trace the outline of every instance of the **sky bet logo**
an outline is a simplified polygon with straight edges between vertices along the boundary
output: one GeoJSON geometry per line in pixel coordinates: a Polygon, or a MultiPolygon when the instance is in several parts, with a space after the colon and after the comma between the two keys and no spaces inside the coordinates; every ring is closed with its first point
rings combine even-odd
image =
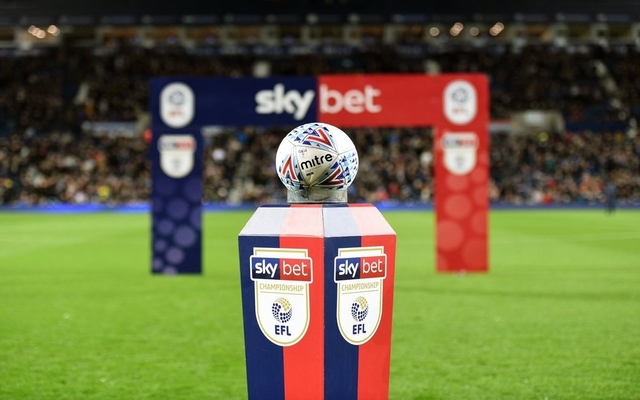
{"type": "Polygon", "coordinates": [[[386,255],[381,255],[358,257],[336,258],[335,278],[335,282],[355,279],[380,278],[384,279],[386,276],[386,255]]]}
{"type": "MultiPolygon", "coordinates": [[[[365,85],[362,89],[356,88],[348,90],[344,93],[330,88],[325,84],[319,86],[319,113],[336,114],[344,111],[349,114],[378,113],[382,111],[381,105],[376,104],[377,98],[381,95],[381,91],[371,85],[365,85]]],[[[305,118],[316,94],[314,90],[306,90],[303,94],[296,89],[287,90],[281,82],[274,86],[273,90],[267,89],[258,91],[254,98],[257,105],[255,109],[258,114],[292,114],[295,120],[301,120],[305,118]]]]}
{"type": "Polygon", "coordinates": [[[312,282],[311,269],[311,259],[307,258],[279,258],[267,257],[251,256],[250,260],[251,266],[251,279],[280,280],[301,281],[312,282]]]}

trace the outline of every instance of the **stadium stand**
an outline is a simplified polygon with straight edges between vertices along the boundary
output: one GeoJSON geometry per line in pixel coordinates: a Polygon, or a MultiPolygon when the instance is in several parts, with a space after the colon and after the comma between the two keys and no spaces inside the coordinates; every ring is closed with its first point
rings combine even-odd
{"type": "MultiPolygon", "coordinates": [[[[559,45],[553,42],[521,43],[517,41],[428,43],[421,29],[406,29],[396,34],[392,44],[377,31],[362,33],[357,46],[330,30],[320,32],[317,41],[332,46],[322,51],[259,55],[255,51],[223,52],[216,36],[205,36],[193,46],[185,46],[170,35],[150,46],[140,42],[138,35],[104,36],[101,43],[88,46],[62,44],[0,50],[0,204],[92,203],[145,203],[149,194],[149,166],[146,157],[148,85],[150,77],[168,75],[222,76],[307,75],[339,73],[404,73],[483,72],[490,77],[492,121],[508,121],[518,112],[557,111],[562,119],[561,128],[535,127],[521,132],[506,124],[496,124],[491,137],[491,201],[513,204],[604,203],[604,185],[616,184],[620,203],[640,203],[640,140],[635,131],[636,118],[640,117],[638,73],[639,46],[629,43],[605,45],[590,41],[559,45]]],[[[428,128],[378,130],[363,128],[349,131],[361,153],[361,172],[350,192],[351,201],[421,203],[430,202],[434,194],[431,133],[428,128]]],[[[206,136],[205,167],[205,201],[228,203],[284,201],[285,194],[273,167],[274,154],[284,131],[254,127],[210,131],[206,136]]],[[[278,45],[300,40],[282,33],[278,45]]]]}

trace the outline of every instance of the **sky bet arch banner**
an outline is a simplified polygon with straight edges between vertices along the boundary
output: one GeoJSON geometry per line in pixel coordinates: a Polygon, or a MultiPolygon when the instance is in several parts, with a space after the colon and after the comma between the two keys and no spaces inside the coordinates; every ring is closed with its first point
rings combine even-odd
{"type": "Polygon", "coordinates": [[[157,273],[201,272],[201,212],[202,182],[201,172],[202,142],[199,131],[205,125],[239,126],[252,125],[293,127],[307,122],[322,121],[343,128],[362,126],[371,127],[434,126],[435,131],[434,142],[436,190],[435,200],[436,212],[437,270],[441,272],[470,271],[488,271],[487,219],[488,201],[488,129],[489,115],[488,82],[483,74],[446,74],[435,76],[411,75],[325,75],[316,77],[244,78],[158,78],[151,81],[151,100],[153,140],[151,148],[153,166],[153,247],[152,270],[157,273]]]}

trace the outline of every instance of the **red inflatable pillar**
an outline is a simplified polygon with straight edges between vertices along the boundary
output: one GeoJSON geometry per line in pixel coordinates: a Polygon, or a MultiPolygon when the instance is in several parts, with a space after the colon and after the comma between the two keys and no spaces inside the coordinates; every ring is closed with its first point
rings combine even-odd
{"type": "Polygon", "coordinates": [[[488,214],[489,208],[488,189],[489,185],[488,86],[486,76],[473,76],[463,77],[451,76],[442,82],[442,117],[438,122],[434,138],[436,189],[435,203],[436,215],[436,263],[438,272],[487,272],[489,267],[488,252],[488,214]]]}

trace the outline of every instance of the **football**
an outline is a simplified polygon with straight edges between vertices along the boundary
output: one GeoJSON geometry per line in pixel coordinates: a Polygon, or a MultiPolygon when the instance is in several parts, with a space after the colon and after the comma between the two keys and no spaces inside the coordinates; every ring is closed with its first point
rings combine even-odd
{"type": "Polygon", "coordinates": [[[335,190],[346,189],[353,182],[358,170],[359,159],[356,148],[352,141],[344,131],[330,124],[314,122],[301,125],[290,131],[281,142],[276,154],[276,167],[279,178],[290,191],[306,190],[312,188],[320,188],[328,190],[335,190]]]}

